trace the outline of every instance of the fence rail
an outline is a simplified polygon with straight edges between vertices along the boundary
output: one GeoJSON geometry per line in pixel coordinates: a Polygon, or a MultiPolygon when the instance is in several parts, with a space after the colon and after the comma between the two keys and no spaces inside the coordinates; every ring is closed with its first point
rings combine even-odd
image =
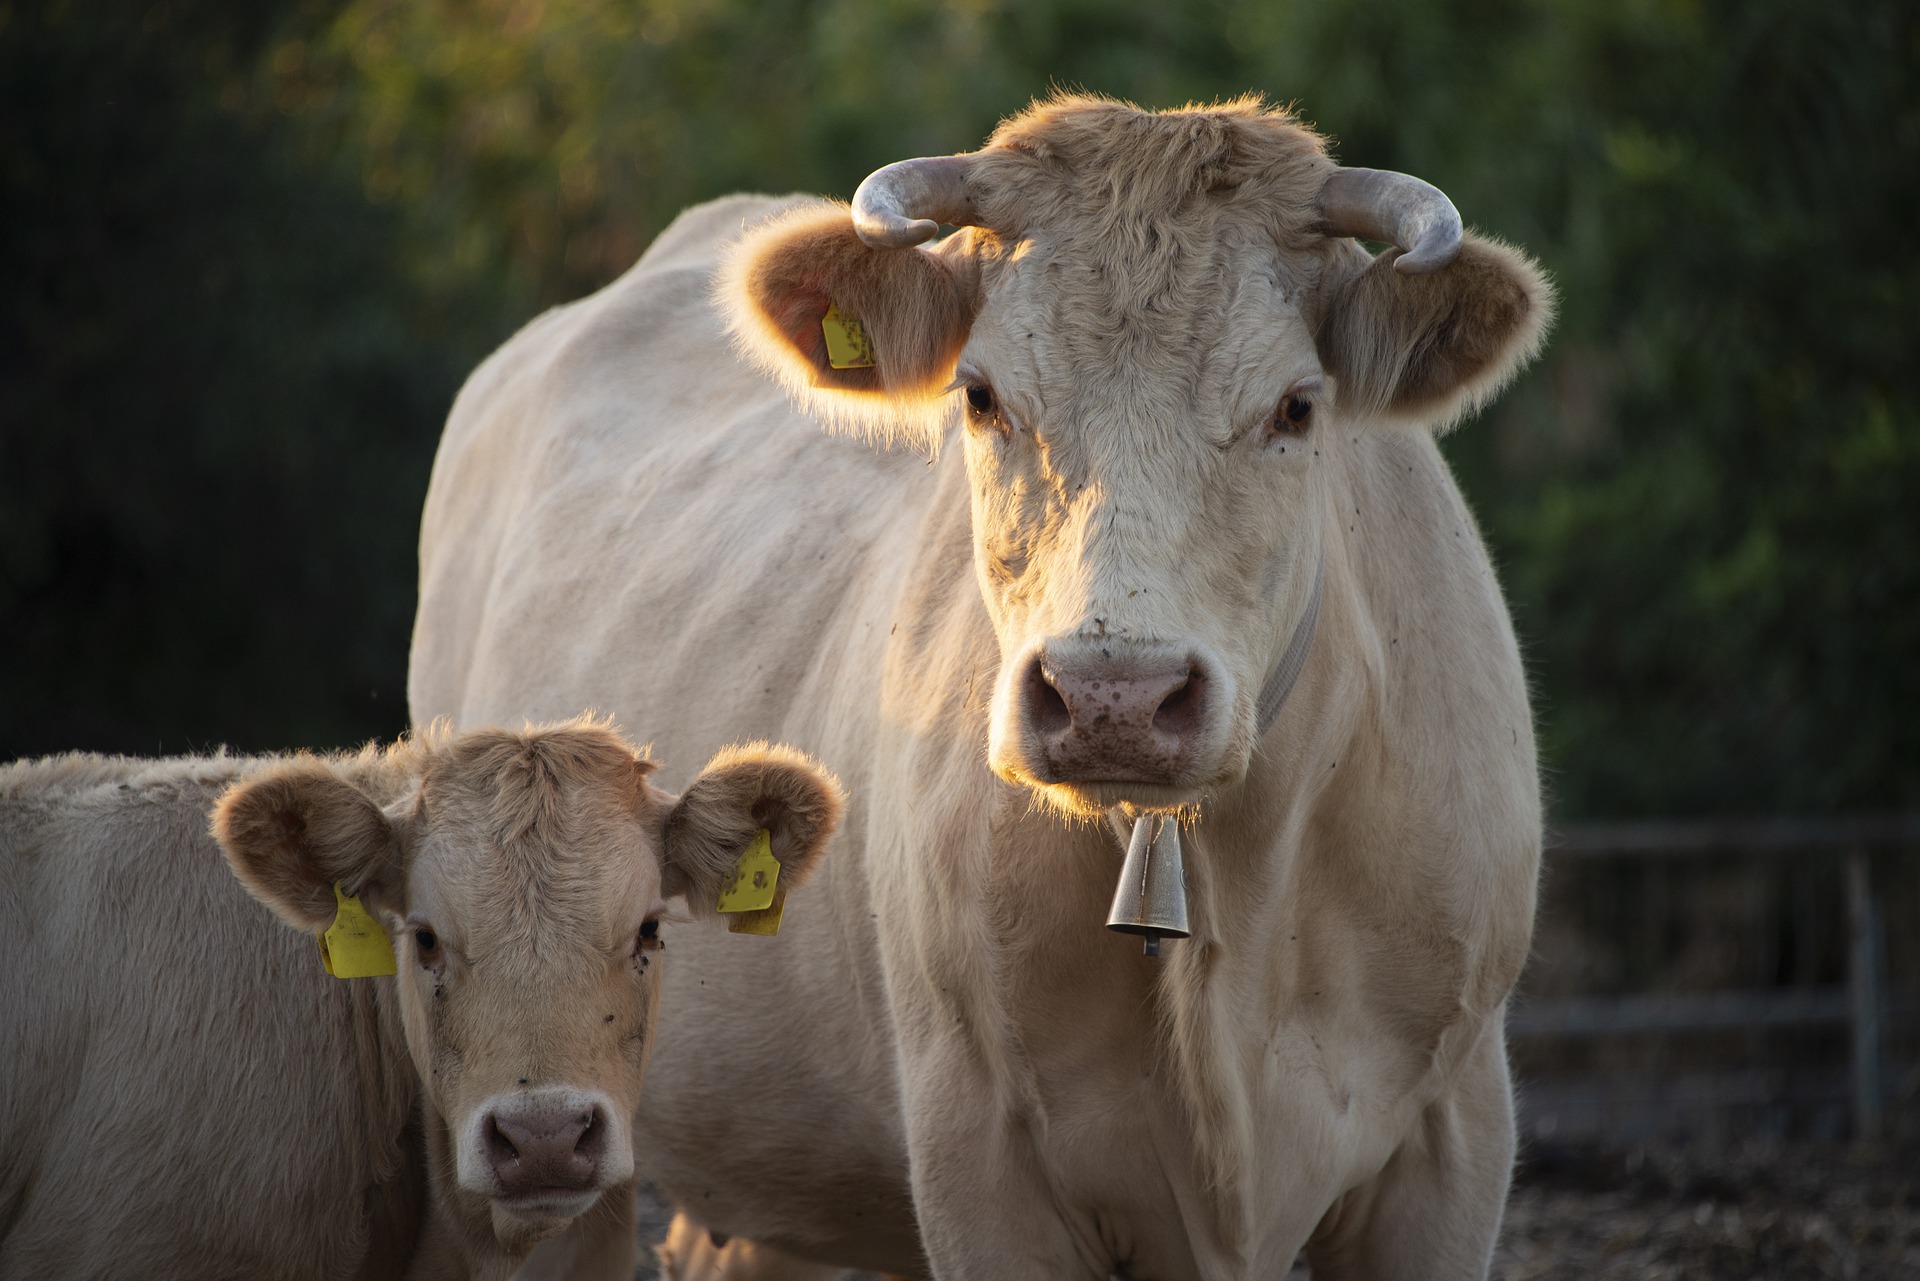
{"type": "Polygon", "coordinates": [[[1680,822],[1634,822],[1573,827],[1549,835],[1545,853],[1550,860],[1704,858],[1750,860],[1792,855],[1837,857],[1843,882],[1847,941],[1847,982],[1839,986],[1689,993],[1638,993],[1608,997],[1577,997],[1515,1002],[1508,1016],[1508,1032],[1517,1039],[1572,1039],[1634,1034],[1678,1034],[1843,1023],[1850,1029],[1852,1126],[1857,1139],[1877,1139],[1882,1129],[1885,1092],[1884,1038],[1888,1016],[1915,1012],[1912,994],[1890,1005],[1886,978],[1883,911],[1873,883],[1873,856],[1920,856],[1920,814],[1882,814],[1816,818],[1791,817],[1680,822]]]}
{"type": "Polygon", "coordinates": [[[1790,817],[1693,821],[1645,821],[1574,826],[1547,836],[1547,857],[1619,858],[1699,855],[1714,856],[1754,856],[1800,854],[1844,854],[1887,849],[1920,852],[1920,814],[1872,814],[1816,818],[1790,817]]]}

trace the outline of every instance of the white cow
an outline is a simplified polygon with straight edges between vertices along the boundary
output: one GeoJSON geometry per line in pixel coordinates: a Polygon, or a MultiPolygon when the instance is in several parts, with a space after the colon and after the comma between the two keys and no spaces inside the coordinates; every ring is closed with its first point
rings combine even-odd
{"type": "Polygon", "coordinates": [[[683,899],[703,917],[743,847],[764,826],[788,888],[806,877],[838,812],[836,785],[797,753],[760,746],[723,752],[676,801],[646,781],[653,767],[603,724],[433,734],[344,757],[138,759],[66,756],[0,768],[0,1221],[0,1277],[37,1281],[138,1277],[158,1281],[447,1281],[504,1279],[539,1241],[578,1223],[607,1222],[581,1238],[630,1261],[633,1161],[629,1122],[652,1046],[666,900],[683,899]],[[311,934],[329,939],[326,967],[311,934]]]}
{"type": "Polygon", "coordinates": [[[1155,114],[1099,99],[1058,98],[1005,123],[982,152],[892,165],[868,179],[853,204],[733,197],[688,212],[613,286],[535,321],[476,372],[454,406],[427,498],[410,692],[414,715],[469,722],[594,704],[644,719],[676,760],[745,732],[801,742],[842,775],[854,799],[821,891],[777,939],[706,938],[666,981],[663,1036],[635,1130],[640,1164],[696,1224],[733,1239],[698,1264],[707,1275],[814,1275],[803,1260],[965,1280],[1279,1278],[1303,1248],[1319,1278],[1481,1277],[1500,1221],[1515,1141],[1501,1015],[1529,946],[1541,828],[1532,727],[1521,663],[1490,561],[1432,437],[1494,392],[1540,345],[1552,309],[1548,286],[1520,253],[1469,234],[1442,193],[1406,175],[1336,167],[1309,129],[1253,101],[1155,114]],[[1140,942],[1104,929],[1128,820],[1162,812],[1179,820],[1192,936],[1145,957],[1140,942]],[[1371,259],[1354,236],[1394,246],[1371,259]]]}

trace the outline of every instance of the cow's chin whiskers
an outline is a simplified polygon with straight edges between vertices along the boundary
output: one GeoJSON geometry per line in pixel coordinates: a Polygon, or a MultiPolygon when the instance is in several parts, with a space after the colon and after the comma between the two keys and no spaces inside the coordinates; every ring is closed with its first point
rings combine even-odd
{"type": "Polygon", "coordinates": [[[1053,781],[1039,777],[1022,759],[992,759],[992,771],[1004,781],[1027,791],[1037,810],[1078,822],[1103,820],[1108,812],[1120,807],[1132,813],[1193,814],[1205,798],[1221,785],[1219,778],[1199,782],[1163,783],[1109,780],[1053,781]]]}
{"type": "Polygon", "coordinates": [[[1196,787],[1130,782],[1045,783],[1029,779],[1020,779],[1038,802],[1039,807],[1060,816],[1076,820],[1098,820],[1117,807],[1133,813],[1191,814],[1203,799],[1204,790],[1196,787]]]}
{"type": "Polygon", "coordinates": [[[535,1197],[490,1199],[489,1207],[492,1230],[497,1241],[505,1250],[524,1251],[541,1241],[563,1232],[598,1203],[603,1191],[596,1189],[579,1193],[554,1193],[535,1197]]]}

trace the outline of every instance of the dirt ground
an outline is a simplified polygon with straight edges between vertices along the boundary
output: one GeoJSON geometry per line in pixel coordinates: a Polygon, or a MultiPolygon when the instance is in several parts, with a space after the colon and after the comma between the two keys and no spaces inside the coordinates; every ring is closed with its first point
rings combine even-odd
{"type": "Polygon", "coordinates": [[[1492,1275],[1502,1281],[1576,1277],[1596,1281],[1805,1281],[1835,1277],[1853,1281],[1920,1280],[1920,1146],[1896,1146],[1860,1154],[1841,1147],[1755,1144],[1712,1155],[1675,1148],[1615,1151],[1537,1146],[1523,1158],[1492,1275]]]}
{"type": "MultiPolygon", "coordinates": [[[[1716,1154],[1667,1147],[1614,1151],[1589,1147],[1534,1145],[1522,1158],[1492,1274],[1496,1281],[1864,1281],[1920,1281],[1920,1145],[1891,1146],[1866,1154],[1838,1147],[1755,1144],[1716,1154]]],[[[644,1228],[643,1242],[664,1232],[664,1212],[644,1228]]],[[[637,1281],[654,1278],[650,1251],[637,1281]]]]}

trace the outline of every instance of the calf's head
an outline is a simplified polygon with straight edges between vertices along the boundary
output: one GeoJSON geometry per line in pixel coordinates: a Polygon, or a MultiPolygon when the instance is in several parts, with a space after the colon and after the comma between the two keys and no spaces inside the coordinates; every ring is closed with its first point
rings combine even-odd
{"type": "Polygon", "coordinates": [[[960,422],[971,489],[975,572],[1002,649],[988,744],[993,769],[1069,812],[1184,806],[1246,771],[1261,693],[1311,606],[1335,501],[1328,475],[1341,441],[1359,433],[1449,424],[1490,395],[1537,349],[1552,311],[1540,273],[1517,251],[1465,233],[1442,193],[1407,175],[1336,167],[1313,131],[1253,100],[1158,114],[1090,98],[1057,98],[1003,124],[982,152],[888,165],[864,182],[852,206],[802,209],[750,232],[734,251],[720,289],[741,349],[829,423],[935,447],[950,424],[960,422]],[[836,361],[822,334],[828,308],[858,323],[871,347],[862,359],[836,361]],[[1394,246],[1373,258],[1355,236],[1394,246]],[[930,245],[942,222],[963,230],[930,245]]]}
{"type": "Polygon", "coordinates": [[[241,883],[287,923],[317,935],[335,920],[337,884],[386,925],[397,951],[397,989],[407,1044],[428,1111],[436,1208],[512,1253],[560,1229],[634,1174],[630,1122],[641,1086],[657,1001],[663,921],[677,899],[696,917],[710,917],[721,885],[758,828],[769,829],[784,888],[806,879],[838,819],[840,795],[833,779],[796,752],[763,744],[723,751],[677,800],[648,782],[654,767],[603,725],[581,722],[546,728],[427,736],[353,759],[296,758],[269,767],[230,788],[214,811],[214,831],[241,883]]]}

